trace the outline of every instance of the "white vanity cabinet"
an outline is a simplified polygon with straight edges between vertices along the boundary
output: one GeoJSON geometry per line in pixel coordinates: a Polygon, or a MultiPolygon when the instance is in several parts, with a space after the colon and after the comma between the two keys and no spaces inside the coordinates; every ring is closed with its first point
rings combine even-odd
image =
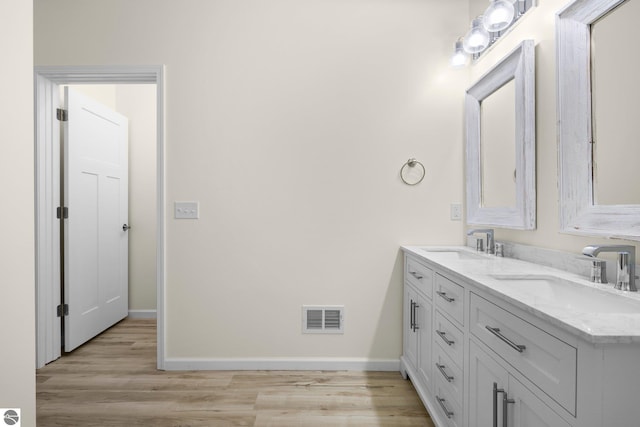
{"type": "Polygon", "coordinates": [[[469,390],[469,427],[509,426],[518,427],[571,427],[568,423],[552,410],[539,398],[512,375],[504,365],[498,362],[471,339],[470,343],[469,390]]]}
{"type": "Polygon", "coordinates": [[[464,427],[463,408],[464,360],[465,336],[461,329],[463,322],[464,288],[443,277],[417,258],[410,255],[405,255],[403,355],[401,359],[401,372],[406,377],[410,377],[424,402],[432,413],[437,409],[450,427],[464,427]]]}
{"type": "Polygon", "coordinates": [[[431,374],[432,370],[431,362],[432,358],[432,326],[433,318],[432,305],[433,271],[415,259],[409,257],[405,263],[404,304],[403,338],[404,342],[404,359],[416,376],[415,380],[426,386],[430,386],[432,382],[431,374]]]}
{"type": "Polygon", "coordinates": [[[576,392],[577,348],[545,331],[543,323],[539,328],[473,292],[470,292],[470,335],[482,342],[515,370],[531,381],[570,414],[575,415],[576,392]]]}
{"type": "MultiPolygon", "coordinates": [[[[404,339],[401,369],[403,375],[410,378],[437,427],[640,427],[640,405],[637,392],[640,382],[640,340],[633,335],[588,335],[589,331],[575,330],[552,317],[537,312],[538,308],[512,299],[486,281],[481,280],[483,267],[489,276],[509,269],[521,272],[523,268],[532,268],[515,261],[487,258],[480,261],[448,261],[455,256],[445,254],[421,257],[418,251],[405,251],[404,312],[404,339]]],[[[610,318],[633,325],[631,314],[610,318]]],[[[588,314],[588,319],[594,316],[609,319],[606,315],[588,314]]]]}

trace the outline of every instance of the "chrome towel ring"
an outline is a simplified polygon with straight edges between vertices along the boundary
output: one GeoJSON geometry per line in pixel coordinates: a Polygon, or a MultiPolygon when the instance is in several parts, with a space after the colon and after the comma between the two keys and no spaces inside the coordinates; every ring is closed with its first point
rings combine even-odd
{"type": "Polygon", "coordinates": [[[419,184],[425,178],[426,170],[423,164],[414,158],[410,158],[401,168],[400,172],[400,176],[403,182],[408,185],[413,186],[419,184]],[[418,171],[417,177],[411,177],[410,173],[414,167],[419,166],[422,172],[418,171]],[[405,177],[405,174],[409,176],[405,177]]]}

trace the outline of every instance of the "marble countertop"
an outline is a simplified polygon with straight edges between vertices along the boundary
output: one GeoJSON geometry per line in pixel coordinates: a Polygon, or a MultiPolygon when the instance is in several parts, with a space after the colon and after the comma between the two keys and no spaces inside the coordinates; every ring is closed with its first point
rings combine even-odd
{"type": "Polygon", "coordinates": [[[464,246],[402,246],[402,250],[437,266],[453,278],[458,277],[466,282],[470,282],[482,290],[591,343],[640,343],[640,292],[624,292],[614,289],[612,284],[593,284],[585,277],[553,268],[520,260],[479,253],[464,246]],[[558,280],[571,282],[569,287],[563,289],[565,302],[560,302],[550,297],[553,284],[545,290],[535,288],[535,280],[523,287],[509,279],[509,275],[525,278],[529,276],[535,278],[547,277],[558,280]],[[624,312],[618,312],[614,309],[608,308],[596,312],[592,309],[588,311],[579,300],[586,294],[588,299],[595,297],[615,306],[619,302],[624,312]],[[566,300],[576,291],[576,304],[567,304],[566,300]]]}

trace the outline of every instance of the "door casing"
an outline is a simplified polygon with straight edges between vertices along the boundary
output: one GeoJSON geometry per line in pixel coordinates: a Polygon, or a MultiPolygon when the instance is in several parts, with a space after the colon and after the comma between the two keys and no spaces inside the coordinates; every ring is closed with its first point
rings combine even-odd
{"type": "Polygon", "coordinates": [[[55,113],[59,105],[59,85],[68,84],[139,84],[150,83],[156,85],[157,137],[156,163],[157,185],[157,234],[156,257],[157,317],[157,369],[164,369],[165,359],[165,236],[164,145],[164,66],[39,66],[34,69],[35,117],[35,186],[36,288],[36,369],[60,356],[61,342],[61,329],[55,308],[60,304],[60,236],[59,223],[55,215],[60,200],[59,163],[60,126],[55,113]]]}

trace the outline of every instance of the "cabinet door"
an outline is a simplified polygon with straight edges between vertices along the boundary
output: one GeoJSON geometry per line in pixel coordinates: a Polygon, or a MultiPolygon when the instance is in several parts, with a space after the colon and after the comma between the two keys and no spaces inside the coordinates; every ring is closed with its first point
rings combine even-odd
{"type": "Polygon", "coordinates": [[[418,297],[416,291],[405,283],[404,304],[404,315],[403,352],[406,359],[414,370],[417,366],[418,356],[418,333],[414,326],[415,322],[416,310],[415,305],[418,304],[418,297]]]}
{"type": "Polygon", "coordinates": [[[469,427],[490,427],[495,425],[503,426],[502,411],[503,397],[502,393],[497,393],[497,399],[494,403],[494,382],[499,390],[503,390],[507,389],[509,378],[507,371],[501,366],[472,340],[470,340],[469,345],[470,356],[469,377],[469,410],[468,415],[469,427]],[[498,420],[494,420],[494,412],[497,419],[498,420]]]}
{"type": "Polygon", "coordinates": [[[431,375],[432,369],[432,333],[433,325],[432,306],[430,301],[422,296],[418,296],[417,306],[415,306],[415,313],[416,325],[418,336],[418,351],[417,368],[418,374],[425,383],[430,390],[432,379],[431,375]]]}
{"type": "Polygon", "coordinates": [[[514,402],[507,405],[508,409],[508,427],[571,427],[568,423],[552,410],[534,394],[515,378],[510,375],[508,390],[509,388],[508,399],[514,402]]]}

